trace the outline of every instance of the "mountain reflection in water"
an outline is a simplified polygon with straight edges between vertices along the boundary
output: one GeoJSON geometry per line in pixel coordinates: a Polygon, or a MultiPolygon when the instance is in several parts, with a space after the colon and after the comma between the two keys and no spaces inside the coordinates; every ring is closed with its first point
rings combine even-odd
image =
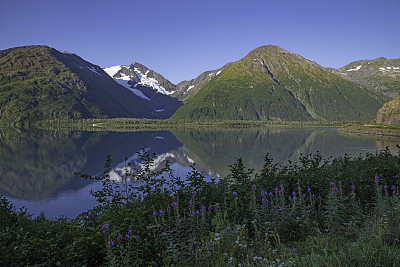
{"type": "Polygon", "coordinates": [[[229,173],[229,165],[241,156],[246,167],[258,170],[262,168],[266,154],[273,158],[275,163],[283,164],[289,160],[296,162],[301,154],[320,152],[324,157],[335,156],[342,156],[346,153],[354,155],[388,147],[395,149],[396,141],[383,141],[345,136],[338,133],[335,129],[317,128],[287,128],[269,127],[267,128],[225,129],[219,128],[177,129],[169,131],[108,132],[87,132],[71,131],[55,132],[35,130],[0,129],[0,193],[9,198],[18,207],[25,205],[32,214],[37,215],[42,209],[49,218],[63,215],[72,217],[95,205],[94,198],[89,194],[90,190],[98,188],[99,184],[73,175],[74,171],[94,175],[102,173],[107,155],[111,155],[113,169],[110,173],[111,180],[119,180],[124,176],[126,164],[131,163],[131,168],[137,168],[140,163],[137,153],[142,149],[157,155],[154,170],[164,167],[163,162],[167,158],[178,175],[184,177],[192,164],[196,162],[196,169],[203,172],[207,176],[223,178],[229,173]]]}

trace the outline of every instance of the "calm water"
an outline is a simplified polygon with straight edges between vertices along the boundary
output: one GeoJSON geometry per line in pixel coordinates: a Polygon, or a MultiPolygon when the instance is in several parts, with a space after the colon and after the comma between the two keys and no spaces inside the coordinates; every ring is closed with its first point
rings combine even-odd
{"type": "Polygon", "coordinates": [[[0,193],[6,196],[17,208],[25,206],[31,214],[37,215],[42,211],[49,217],[67,216],[73,217],[95,205],[95,200],[89,193],[91,189],[99,189],[99,184],[73,175],[74,171],[94,175],[102,173],[106,156],[111,154],[113,170],[110,174],[112,179],[120,179],[125,165],[125,157],[135,167],[138,163],[137,152],[144,148],[151,153],[156,153],[159,161],[169,159],[178,176],[184,177],[194,161],[198,170],[204,172],[207,177],[224,178],[229,172],[229,166],[240,156],[248,168],[261,169],[264,157],[268,152],[276,163],[283,164],[288,161],[297,161],[300,155],[319,152],[325,157],[349,154],[354,155],[383,149],[387,146],[395,151],[397,142],[368,139],[341,135],[335,129],[307,128],[270,128],[232,129],[212,129],[208,128],[184,130],[136,132],[117,133],[113,132],[51,132],[35,130],[8,130],[0,129],[0,193]]]}

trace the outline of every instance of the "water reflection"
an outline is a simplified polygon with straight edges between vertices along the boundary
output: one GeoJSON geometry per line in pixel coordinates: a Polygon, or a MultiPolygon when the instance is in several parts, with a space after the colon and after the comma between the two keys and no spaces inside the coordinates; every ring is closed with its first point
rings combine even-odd
{"type": "Polygon", "coordinates": [[[107,154],[112,156],[113,161],[110,175],[112,179],[119,180],[125,173],[124,169],[127,163],[131,163],[131,167],[137,168],[140,163],[137,152],[144,148],[150,153],[157,153],[155,169],[163,167],[162,161],[166,159],[170,160],[173,168],[181,176],[185,176],[192,164],[196,162],[196,168],[209,176],[224,178],[229,172],[229,167],[238,157],[242,157],[246,167],[258,170],[264,165],[263,158],[268,153],[273,158],[275,163],[282,164],[288,160],[297,161],[300,155],[319,152],[324,156],[341,156],[346,153],[354,155],[388,147],[396,150],[397,140],[379,140],[341,135],[335,129],[307,128],[271,128],[229,129],[203,128],[195,129],[176,129],[171,131],[115,132],[53,132],[33,130],[0,129],[0,193],[8,197],[18,206],[25,205],[34,215],[44,210],[46,215],[54,217],[62,214],[73,217],[96,204],[89,194],[90,190],[100,186],[72,175],[75,171],[95,175],[102,172],[107,154]]]}
{"type": "Polygon", "coordinates": [[[116,166],[127,157],[144,148],[149,148],[149,152],[160,154],[173,150],[181,145],[171,133],[166,131],[117,133],[113,132],[53,132],[34,130],[27,131],[2,129],[0,143],[0,193],[12,198],[30,200],[43,200],[51,198],[66,190],[78,190],[90,182],[73,175],[74,171],[94,175],[102,172],[107,155],[111,155],[113,159],[112,167],[116,166]]]}

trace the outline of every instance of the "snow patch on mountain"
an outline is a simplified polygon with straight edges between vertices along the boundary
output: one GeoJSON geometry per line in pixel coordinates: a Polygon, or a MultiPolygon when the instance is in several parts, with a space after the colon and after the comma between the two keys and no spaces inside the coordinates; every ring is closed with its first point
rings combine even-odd
{"type": "Polygon", "coordinates": [[[380,67],[379,70],[383,72],[387,72],[392,70],[395,71],[399,70],[400,68],[398,67],[385,67],[387,68],[383,67],[380,67]]]}
{"type": "Polygon", "coordinates": [[[96,74],[100,76],[103,76],[92,66],[86,68],[90,69],[89,70],[96,74]]]}
{"type": "Polygon", "coordinates": [[[143,94],[140,90],[132,88],[130,84],[127,83],[130,81],[130,77],[126,75],[123,73],[121,73],[121,77],[117,78],[112,77],[120,70],[122,66],[114,66],[116,67],[111,67],[103,70],[108,74],[119,84],[123,86],[128,89],[136,95],[142,98],[143,99],[151,101],[150,100],[150,99],[143,94]],[[112,76],[109,74],[113,74],[112,76]]]}
{"type": "Polygon", "coordinates": [[[356,71],[360,69],[361,69],[362,65],[358,66],[355,66],[351,69],[347,70],[348,72],[352,71],[356,71]]]}
{"type": "Polygon", "coordinates": [[[118,65],[120,66],[115,66],[107,68],[102,69],[107,73],[107,74],[113,78],[114,78],[114,75],[118,73],[118,70],[119,72],[122,68],[122,65],[118,65]]]}
{"type": "Polygon", "coordinates": [[[153,78],[147,76],[147,75],[149,71],[145,71],[147,72],[144,74],[137,68],[134,68],[134,72],[136,75],[140,80],[140,84],[151,87],[157,91],[158,92],[167,95],[173,94],[174,92],[175,91],[168,92],[170,91],[165,90],[165,88],[161,86],[157,80],[153,78]]]}

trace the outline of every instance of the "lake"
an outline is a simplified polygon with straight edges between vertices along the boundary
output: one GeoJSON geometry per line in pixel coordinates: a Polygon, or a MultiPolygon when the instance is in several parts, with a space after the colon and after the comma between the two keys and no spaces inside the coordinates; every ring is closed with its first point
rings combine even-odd
{"type": "Polygon", "coordinates": [[[139,162],[137,152],[144,149],[150,153],[156,153],[158,162],[168,159],[177,175],[184,177],[192,164],[196,162],[196,169],[203,172],[207,178],[214,177],[222,179],[229,173],[229,167],[237,158],[242,157],[247,168],[261,169],[264,163],[263,159],[268,152],[276,164],[284,164],[290,161],[296,162],[301,154],[309,154],[319,151],[323,157],[350,155],[356,156],[361,153],[372,152],[388,147],[395,152],[397,142],[346,136],[338,133],[335,128],[290,128],[272,127],[237,129],[203,127],[190,129],[176,129],[168,131],[106,132],[68,131],[47,131],[28,129],[0,129],[0,193],[8,198],[18,208],[25,206],[30,214],[37,215],[43,211],[46,216],[53,218],[64,216],[72,218],[96,205],[95,199],[90,194],[90,190],[100,189],[100,183],[74,176],[74,172],[96,175],[102,174],[107,155],[111,156],[113,169],[110,173],[111,178],[117,180],[121,178],[125,164],[130,162],[134,166],[138,166],[139,162]]]}

